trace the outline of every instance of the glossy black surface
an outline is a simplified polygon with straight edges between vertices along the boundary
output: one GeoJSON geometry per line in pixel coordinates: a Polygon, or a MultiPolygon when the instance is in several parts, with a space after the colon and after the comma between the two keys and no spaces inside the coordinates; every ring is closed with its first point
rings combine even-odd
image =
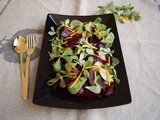
{"type": "Polygon", "coordinates": [[[53,107],[71,109],[87,109],[98,108],[102,108],[121,105],[127,104],[131,102],[131,98],[128,81],[124,62],[122,53],[119,39],[116,25],[114,17],[112,14],[105,15],[85,16],[72,16],[52,14],[48,14],[47,18],[46,23],[43,40],[41,51],[41,52],[37,74],[33,99],[33,103],[39,105],[53,107]],[[48,35],[48,31],[50,31],[50,27],[53,26],[56,28],[60,21],[67,19],[71,20],[76,19],[84,21],[91,21],[96,20],[94,19],[98,17],[102,17],[102,23],[106,25],[108,26],[106,27],[112,28],[112,32],[113,32],[115,36],[115,40],[112,49],[116,50],[115,51],[114,56],[119,59],[120,63],[116,68],[118,76],[118,77],[121,81],[119,85],[116,86],[116,88],[115,92],[111,95],[107,97],[104,97],[100,99],[89,99],[76,97],[70,94],[66,91],[63,89],[59,89],[56,91],[51,90],[51,88],[46,85],[47,81],[54,75],[52,66],[50,62],[49,63],[49,58],[48,51],[51,49],[49,41],[52,38],[48,35]]]}

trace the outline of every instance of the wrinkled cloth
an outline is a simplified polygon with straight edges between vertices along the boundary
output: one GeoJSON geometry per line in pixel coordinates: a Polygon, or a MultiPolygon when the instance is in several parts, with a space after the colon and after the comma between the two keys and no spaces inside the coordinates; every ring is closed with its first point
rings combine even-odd
{"type": "Polygon", "coordinates": [[[93,15],[97,14],[98,6],[105,6],[112,0],[41,0],[0,0],[0,120],[71,120],[160,120],[160,45],[160,4],[159,0],[128,0],[130,1],[117,0],[112,1],[118,6],[127,5],[130,3],[134,6],[136,10],[141,12],[142,20],[141,22],[128,22],[124,24],[117,24],[119,36],[127,72],[132,99],[130,104],[114,107],[110,107],[101,109],[81,110],[71,110],[45,107],[34,105],[32,102],[33,94],[37,71],[40,51],[45,23],[47,14],[51,13],[69,15],[93,15]],[[36,42],[36,49],[31,58],[29,85],[29,98],[26,102],[21,99],[21,85],[19,61],[19,56],[13,51],[12,44],[16,36],[21,35],[25,37],[27,36],[25,35],[35,33],[37,39],[36,42]]]}

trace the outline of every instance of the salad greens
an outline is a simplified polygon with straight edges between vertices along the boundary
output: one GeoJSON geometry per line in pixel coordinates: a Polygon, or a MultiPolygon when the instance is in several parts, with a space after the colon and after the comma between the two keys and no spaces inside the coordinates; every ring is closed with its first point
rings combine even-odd
{"type": "Polygon", "coordinates": [[[119,64],[119,60],[113,56],[114,50],[111,50],[114,40],[114,35],[111,31],[111,28],[107,28],[107,26],[101,23],[103,21],[99,17],[92,21],[88,22],[88,21],[83,22],[79,20],[73,20],[71,21],[68,19],[60,22],[60,24],[55,30],[52,26],[51,29],[48,33],[53,38],[50,40],[51,46],[51,51],[49,51],[50,59],[48,59],[52,62],[53,70],[55,74],[55,78],[53,78],[47,82],[48,86],[65,88],[72,94],[77,95],[81,95],[85,96],[85,92],[86,93],[90,92],[90,94],[101,94],[102,92],[106,95],[108,89],[113,87],[115,83],[119,84],[120,80],[117,78],[117,74],[115,68],[119,64]]]}
{"type": "Polygon", "coordinates": [[[133,10],[134,8],[131,4],[124,6],[121,7],[115,6],[113,2],[110,3],[106,6],[101,6],[97,7],[99,8],[98,12],[101,14],[106,14],[113,13],[115,17],[115,19],[121,23],[125,23],[127,21],[125,20],[130,20],[130,21],[134,20],[136,21],[140,21],[141,19],[140,13],[133,10]]]}

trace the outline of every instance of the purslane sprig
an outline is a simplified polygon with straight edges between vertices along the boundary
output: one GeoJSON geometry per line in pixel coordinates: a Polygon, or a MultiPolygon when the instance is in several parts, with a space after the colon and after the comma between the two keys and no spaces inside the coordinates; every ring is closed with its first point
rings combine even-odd
{"type": "Polygon", "coordinates": [[[134,8],[131,4],[120,7],[119,7],[113,4],[115,3],[112,2],[110,3],[106,6],[99,6],[98,9],[99,7],[98,13],[101,14],[107,14],[111,13],[114,14],[116,20],[121,23],[125,23],[127,20],[134,21],[132,20],[136,21],[140,21],[141,19],[140,13],[134,10],[134,8]]]}

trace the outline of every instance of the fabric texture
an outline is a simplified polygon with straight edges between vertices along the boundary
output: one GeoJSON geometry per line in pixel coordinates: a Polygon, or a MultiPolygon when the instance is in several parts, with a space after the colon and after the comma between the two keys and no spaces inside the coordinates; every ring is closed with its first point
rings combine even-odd
{"type": "Polygon", "coordinates": [[[160,63],[159,65],[160,57],[160,4],[159,0],[117,0],[112,1],[117,5],[126,5],[130,3],[135,6],[135,10],[141,11],[142,21],[140,22],[128,22],[124,24],[117,24],[122,49],[126,67],[130,88],[133,103],[125,105],[100,109],[84,110],[71,110],[45,107],[34,105],[32,102],[34,88],[37,70],[40,50],[42,42],[44,28],[47,14],[52,13],[68,15],[95,15],[99,5],[106,6],[111,0],[0,0],[0,96],[0,120],[71,120],[160,120],[160,63]],[[30,33],[34,33],[36,36],[36,50],[31,59],[29,86],[29,97],[28,101],[23,101],[21,98],[21,83],[20,79],[19,56],[12,50],[12,43],[16,36],[21,35],[25,36],[30,33]]]}

